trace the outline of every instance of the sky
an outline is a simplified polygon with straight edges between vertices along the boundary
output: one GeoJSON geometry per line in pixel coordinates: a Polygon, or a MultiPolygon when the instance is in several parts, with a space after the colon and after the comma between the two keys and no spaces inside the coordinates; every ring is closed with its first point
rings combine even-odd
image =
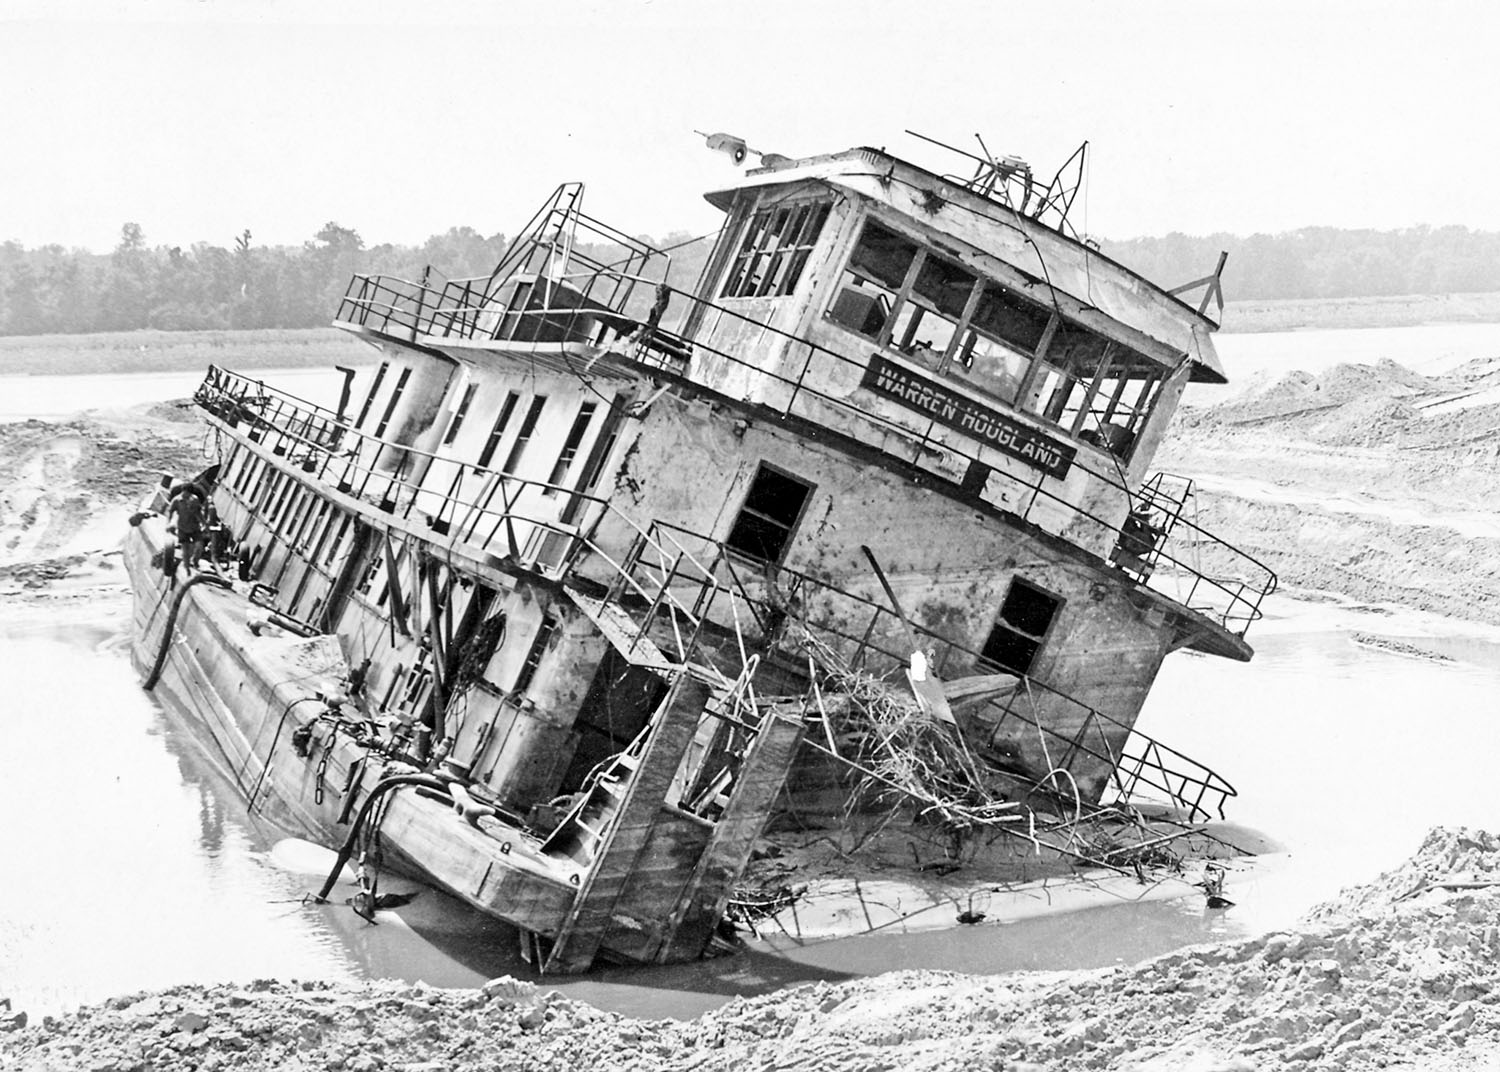
{"type": "Polygon", "coordinates": [[[1311,225],[1389,229],[1425,224],[1500,230],[1500,77],[1494,56],[1500,13],[1494,2],[1030,0],[751,0],[553,0],[549,3],[455,0],[0,0],[0,241],[109,251],[127,220],[142,225],[148,245],[228,244],[247,227],[256,244],[302,244],[329,220],[357,230],[367,243],[416,244],[455,225],[512,235],[560,181],[584,180],[589,213],[635,235],[713,231],[719,217],[700,196],[737,178],[729,158],[708,151],[697,132],[730,131],[758,150],[799,157],[872,144],[937,171],[967,171],[962,162],[903,133],[908,128],[972,151],[978,133],[995,155],[1018,154],[1048,177],[1083,140],[1090,144],[1088,180],[1074,215],[1083,232],[1114,239],[1168,233],[1274,233],[1311,225]]]}

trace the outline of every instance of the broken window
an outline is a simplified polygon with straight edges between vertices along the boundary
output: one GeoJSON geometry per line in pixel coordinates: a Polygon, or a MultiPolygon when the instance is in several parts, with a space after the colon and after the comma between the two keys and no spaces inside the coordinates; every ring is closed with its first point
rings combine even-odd
{"type": "Polygon", "coordinates": [[[760,297],[777,297],[791,294],[827,219],[831,207],[827,202],[775,206],[762,209],[754,214],[748,222],[740,248],[732,262],[722,294],[723,298],[760,297]]]}
{"type": "Polygon", "coordinates": [[[947,377],[1013,406],[1123,458],[1129,455],[1168,369],[996,281],[980,279],[975,273],[870,218],[865,222],[826,315],[828,319],[947,377]]]}
{"type": "Polygon", "coordinates": [[[986,283],[947,371],[957,379],[1005,402],[1013,404],[1053,316],[1050,311],[1025,300],[997,283],[986,283]]]}
{"type": "Polygon", "coordinates": [[[1023,408],[1072,432],[1091,388],[1112,345],[1105,338],[1076,324],[1064,322],[1059,325],[1044,353],[1023,408]]]}
{"type": "Polygon", "coordinates": [[[1023,299],[995,282],[982,283],[976,274],[952,260],[936,254],[872,219],[866,222],[827,314],[834,322],[1012,403],[1051,318],[1051,311],[1023,299]]]}
{"type": "Polygon", "coordinates": [[[920,251],[916,243],[873,220],[867,221],[843,274],[832,305],[826,315],[835,322],[857,333],[878,341],[884,338],[886,325],[894,312],[909,275],[914,268],[920,251]]]}
{"type": "Polygon", "coordinates": [[[1128,457],[1169,372],[1163,366],[1123,348],[1115,348],[1111,359],[1101,371],[1098,381],[1080,418],[1078,433],[1080,439],[1101,447],[1121,457],[1128,457]]]}
{"type": "Polygon", "coordinates": [[[752,481],[743,505],[725,542],[730,549],[754,558],[774,563],[781,560],[812,489],[812,485],[762,463],[752,481]]]}
{"type": "Polygon", "coordinates": [[[932,368],[938,367],[947,353],[967,310],[978,280],[975,275],[952,263],[932,255],[925,255],[913,285],[897,316],[890,339],[890,346],[932,368]]]}
{"type": "Polygon", "coordinates": [[[1079,326],[1062,324],[1046,350],[1023,407],[1090,443],[1123,458],[1128,457],[1169,370],[1157,362],[1079,326]]]}
{"type": "Polygon", "coordinates": [[[982,659],[995,666],[1022,675],[1028,675],[1062,600],[1016,576],[1012,581],[1001,608],[999,616],[982,649],[982,659]]]}

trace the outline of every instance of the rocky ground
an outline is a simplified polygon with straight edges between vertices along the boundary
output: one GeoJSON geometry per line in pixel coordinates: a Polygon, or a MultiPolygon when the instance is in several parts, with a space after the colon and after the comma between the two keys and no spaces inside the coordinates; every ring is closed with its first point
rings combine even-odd
{"type": "Polygon", "coordinates": [[[129,996],[0,1036],[0,1062],[30,1072],[236,1069],[440,1072],[535,1069],[766,1070],[1173,1069],[1462,1069],[1495,1067],[1500,1048],[1500,839],[1486,833],[1438,828],[1406,864],[1314,911],[1298,930],[1180,951],[1137,965],[1095,971],[983,977],[934,972],[899,972],[843,984],[820,983],[728,1005],[692,1021],[633,1021],[506,978],[476,990],[259,981],[242,986],[189,987],[129,996]]]}

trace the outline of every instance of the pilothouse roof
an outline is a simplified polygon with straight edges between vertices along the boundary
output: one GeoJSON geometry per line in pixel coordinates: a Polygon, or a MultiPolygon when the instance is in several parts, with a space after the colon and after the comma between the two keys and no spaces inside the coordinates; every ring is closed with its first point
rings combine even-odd
{"type": "Polygon", "coordinates": [[[704,194],[711,205],[728,212],[740,193],[780,187],[795,188],[819,184],[847,194],[853,194],[894,212],[918,232],[941,234],[945,245],[960,242],[980,258],[995,258],[1031,283],[1068,297],[1075,306],[1109,318],[1137,337],[1142,349],[1167,364],[1190,360],[1193,382],[1227,383],[1227,377],[1209,336],[1219,325],[1168,291],[1108,257],[1089,244],[1001,199],[1000,193],[977,192],[972,183],[934,173],[877,148],[859,147],[838,152],[793,160],[763,153],[763,166],[747,171],[740,182],[704,194]]]}

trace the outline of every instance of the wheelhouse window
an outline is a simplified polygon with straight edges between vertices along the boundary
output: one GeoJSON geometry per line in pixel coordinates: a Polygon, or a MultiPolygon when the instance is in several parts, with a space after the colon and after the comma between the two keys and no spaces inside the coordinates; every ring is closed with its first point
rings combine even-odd
{"type": "Polygon", "coordinates": [[[735,256],[722,293],[723,298],[778,297],[792,294],[832,207],[826,202],[804,202],[800,204],[773,206],[758,210],[749,220],[739,249],[735,256]]]}
{"type": "Polygon", "coordinates": [[[1095,386],[1080,418],[1079,437],[1123,457],[1128,455],[1148,417],[1170,370],[1123,348],[1116,348],[1110,360],[1102,365],[1095,386]]]}
{"type": "Polygon", "coordinates": [[[1074,432],[1102,365],[1112,346],[1103,337],[1072,324],[1061,323],[1039,362],[1023,408],[1074,432]]]}
{"type": "Polygon", "coordinates": [[[1128,456],[1169,371],[1160,364],[1119,345],[1074,326],[1061,327],[1038,367],[1025,407],[1087,442],[1123,458],[1128,456]]]}
{"type": "Polygon", "coordinates": [[[893,324],[889,345],[922,363],[934,368],[939,367],[951,348],[976,290],[978,277],[962,268],[935,256],[924,256],[922,263],[893,324]]]}
{"type": "Polygon", "coordinates": [[[1051,320],[1051,312],[1025,300],[999,284],[986,283],[961,338],[961,342],[947,370],[956,379],[1008,403],[1014,404],[1035,355],[1041,347],[1051,320]]]}
{"type": "Polygon", "coordinates": [[[898,234],[874,220],[865,222],[858,242],[842,275],[833,303],[827,315],[838,324],[878,342],[883,342],[889,337],[886,329],[906,287],[909,276],[913,275],[921,251],[917,243],[898,234]]]}
{"type": "Polygon", "coordinates": [[[871,218],[864,225],[826,314],[828,319],[948,378],[1014,407],[1120,457],[1128,457],[1169,369],[993,280],[984,280],[960,264],[926,248],[871,218]]]}
{"type": "Polygon", "coordinates": [[[750,557],[772,563],[781,561],[813,488],[812,485],[762,463],[752,481],[743,505],[726,540],[728,548],[750,557]]]}
{"type": "Polygon", "coordinates": [[[1053,622],[1062,600],[1017,577],[1012,579],[997,620],[981,651],[983,659],[994,666],[1022,675],[1029,674],[1038,653],[1053,622]]]}

